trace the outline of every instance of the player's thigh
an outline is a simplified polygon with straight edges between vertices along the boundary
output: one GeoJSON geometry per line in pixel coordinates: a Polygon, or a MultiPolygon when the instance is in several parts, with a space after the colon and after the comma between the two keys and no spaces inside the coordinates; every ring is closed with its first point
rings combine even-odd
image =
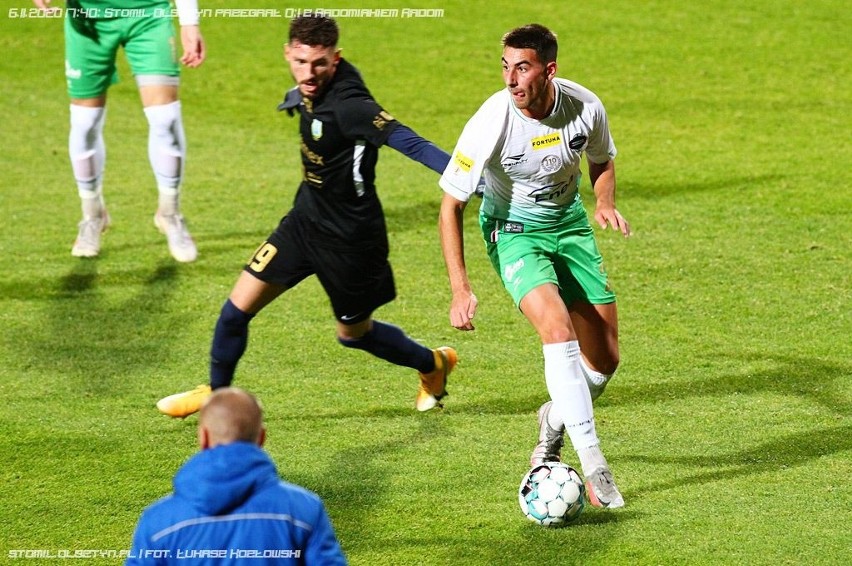
{"type": "Polygon", "coordinates": [[[254,252],[244,267],[245,276],[241,275],[237,285],[232,293],[246,307],[247,312],[257,312],[270,301],[286,290],[294,286],[313,273],[310,259],[306,253],[306,243],[298,223],[289,217],[285,217],[276,229],[254,252]]]}
{"type": "Polygon", "coordinates": [[[562,227],[557,232],[558,245],[557,252],[553,257],[553,265],[565,303],[569,305],[576,301],[580,301],[596,304],[607,304],[615,301],[616,297],[610,285],[608,276],[590,224],[587,217],[584,216],[577,221],[562,227]]]}
{"type": "Polygon", "coordinates": [[[387,240],[381,239],[346,249],[335,247],[313,247],[313,260],[319,280],[330,299],[335,316],[340,324],[351,325],[368,319],[377,308],[392,301],[396,297],[394,277],[388,258],[387,240]]]}
{"type": "Polygon", "coordinates": [[[554,244],[545,236],[533,233],[504,233],[500,232],[496,242],[487,241],[486,248],[491,264],[500,277],[504,287],[512,298],[516,306],[520,306],[521,300],[531,291],[540,285],[549,284],[558,285],[557,275],[549,258],[549,249],[554,244]]]}
{"type": "Polygon", "coordinates": [[[144,108],[169,104],[178,100],[178,88],[177,84],[153,84],[143,81],[139,86],[140,99],[144,108]]]}
{"type": "Polygon", "coordinates": [[[172,77],[170,83],[176,86],[179,73],[179,62],[174,25],[170,18],[159,17],[130,18],[126,21],[124,50],[133,73],[139,82],[140,77],[172,77]]]}
{"type": "Polygon", "coordinates": [[[568,308],[583,354],[594,370],[611,375],[619,364],[617,309],[615,293],[612,288],[588,218],[584,216],[559,230],[559,253],[555,256],[554,267],[559,279],[562,296],[568,308]]]}
{"type": "Polygon", "coordinates": [[[552,283],[543,283],[530,290],[521,300],[519,306],[521,311],[538,333],[543,344],[561,343],[577,339],[568,310],[561,297],[557,286],[552,283]]]}
{"type": "Polygon", "coordinates": [[[103,96],[111,84],[117,83],[116,58],[122,35],[116,29],[113,20],[90,20],[67,15],[64,24],[65,48],[65,68],[67,88],[70,98],[80,100],[95,99],[103,96]]]}
{"type": "Polygon", "coordinates": [[[286,290],[285,286],[277,284],[269,283],[258,278],[247,270],[243,270],[229,296],[229,298],[235,306],[244,312],[252,314],[256,314],[286,290]]]}

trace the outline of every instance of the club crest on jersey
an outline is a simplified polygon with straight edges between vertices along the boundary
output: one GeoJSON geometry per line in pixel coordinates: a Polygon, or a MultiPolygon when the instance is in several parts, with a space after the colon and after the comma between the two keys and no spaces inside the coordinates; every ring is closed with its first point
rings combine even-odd
{"type": "Polygon", "coordinates": [[[570,149],[577,151],[581,150],[586,144],[588,140],[587,136],[583,134],[577,134],[570,140],[568,145],[570,149]]]}
{"type": "Polygon", "coordinates": [[[322,136],[322,122],[317,119],[313,119],[311,126],[311,133],[313,140],[318,141],[322,136]]]}
{"type": "Polygon", "coordinates": [[[541,169],[547,173],[551,173],[556,171],[562,166],[562,161],[560,157],[556,155],[551,154],[543,158],[541,162],[541,169]]]}

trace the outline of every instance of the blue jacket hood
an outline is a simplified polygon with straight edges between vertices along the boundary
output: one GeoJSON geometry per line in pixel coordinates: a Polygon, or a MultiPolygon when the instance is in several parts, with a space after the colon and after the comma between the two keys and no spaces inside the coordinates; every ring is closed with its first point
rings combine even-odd
{"type": "Polygon", "coordinates": [[[279,481],[276,468],[269,456],[257,445],[246,442],[234,442],[201,451],[188,460],[176,473],[173,482],[175,496],[188,501],[195,508],[208,515],[217,515],[226,514],[246,501],[252,494],[268,485],[279,481]]]}

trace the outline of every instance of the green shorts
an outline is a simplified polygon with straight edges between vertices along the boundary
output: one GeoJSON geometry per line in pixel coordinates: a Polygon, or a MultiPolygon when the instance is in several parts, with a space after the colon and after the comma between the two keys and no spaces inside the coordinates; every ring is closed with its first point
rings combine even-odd
{"type": "Polygon", "coordinates": [[[145,16],[128,18],[92,19],[65,17],[65,45],[66,59],[65,64],[68,93],[71,98],[93,98],[104,94],[109,86],[117,82],[116,59],[118,48],[123,47],[134,76],[153,75],[178,77],[179,69],[174,24],[170,17],[145,16]]]}
{"type": "Polygon", "coordinates": [[[556,284],[566,305],[578,301],[594,304],[613,303],[617,299],[609,284],[602,257],[597,247],[592,228],[582,204],[578,202],[565,221],[553,226],[534,227],[516,222],[507,222],[480,215],[480,225],[490,260],[517,307],[526,294],[536,287],[548,283],[556,284]]]}

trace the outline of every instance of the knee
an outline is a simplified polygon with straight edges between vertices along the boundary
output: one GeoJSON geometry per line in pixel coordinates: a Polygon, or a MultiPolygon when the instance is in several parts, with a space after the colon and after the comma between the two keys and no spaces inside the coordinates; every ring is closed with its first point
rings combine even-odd
{"type": "Polygon", "coordinates": [[[543,344],[561,343],[571,341],[577,339],[576,335],[571,331],[570,327],[562,325],[555,325],[539,329],[538,332],[541,340],[543,344]]]}
{"type": "Polygon", "coordinates": [[[336,330],[338,342],[345,347],[350,348],[363,348],[365,343],[370,340],[373,333],[372,328],[373,324],[372,320],[368,319],[363,321],[352,324],[344,324],[338,321],[336,330]]]}
{"type": "Polygon", "coordinates": [[[228,299],[221,309],[217,325],[222,327],[232,329],[246,328],[254,315],[241,310],[237,307],[228,299]]]}
{"type": "Polygon", "coordinates": [[[606,361],[606,363],[602,364],[602,368],[600,372],[610,376],[615,373],[619,365],[619,360],[617,356],[616,358],[606,361]]]}
{"type": "Polygon", "coordinates": [[[181,108],[180,103],[176,101],[168,104],[149,106],[143,109],[151,130],[157,134],[166,135],[175,133],[176,126],[181,120],[181,108]]]}
{"type": "Polygon", "coordinates": [[[185,150],[185,144],[181,114],[181,107],[179,102],[173,102],[168,104],[145,107],[144,112],[149,124],[150,143],[156,147],[158,151],[168,156],[182,158],[185,150]]]}
{"type": "Polygon", "coordinates": [[[343,347],[355,349],[368,350],[372,343],[373,339],[372,333],[368,332],[360,335],[356,334],[344,334],[339,332],[337,336],[337,340],[343,347]]]}
{"type": "Polygon", "coordinates": [[[105,117],[105,107],[87,107],[75,105],[70,105],[70,136],[72,144],[76,141],[81,145],[89,147],[94,147],[103,129],[105,117]]]}
{"type": "Polygon", "coordinates": [[[613,375],[616,371],[620,362],[620,357],[619,352],[615,350],[616,351],[604,352],[590,360],[589,361],[590,366],[596,371],[602,374],[609,376],[613,375]]]}

